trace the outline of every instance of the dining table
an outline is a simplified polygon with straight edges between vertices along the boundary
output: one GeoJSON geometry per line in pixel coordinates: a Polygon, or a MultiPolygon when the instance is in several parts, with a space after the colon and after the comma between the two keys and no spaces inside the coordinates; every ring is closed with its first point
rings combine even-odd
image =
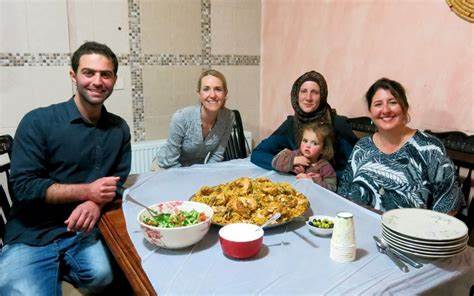
{"type": "Polygon", "coordinates": [[[417,269],[410,266],[408,272],[403,272],[384,254],[378,251],[372,236],[382,236],[381,215],[340,196],[306,179],[298,179],[293,175],[266,170],[256,166],[247,158],[217,163],[169,169],[139,175],[130,187],[125,190],[122,202],[111,207],[103,214],[99,227],[109,248],[137,295],[370,295],[415,294],[438,295],[467,295],[474,284],[474,248],[470,247],[452,257],[436,259],[413,257],[424,266],[417,269]],[[143,236],[137,217],[142,208],[126,199],[130,196],[148,206],[171,200],[188,200],[203,186],[213,186],[232,181],[240,177],[267,178],[275,182],[286,182],[309,199],[309,208],[304,217],[318,214],[333,216],[340,212],[349,212],[353,214],[356,242],[356,257],[354,261],[341,263],[332,260],[329,255],[331,237],[315,235],[303,219],[296,219],[278,226],[265,229],[262,248],[256,257],[242,260],[233,259],[224,255],[219,242],[218,232],[221,227],[213,224],[202,240],[190,247],[182,249],[164,249],[149,243],[143,236]]]}

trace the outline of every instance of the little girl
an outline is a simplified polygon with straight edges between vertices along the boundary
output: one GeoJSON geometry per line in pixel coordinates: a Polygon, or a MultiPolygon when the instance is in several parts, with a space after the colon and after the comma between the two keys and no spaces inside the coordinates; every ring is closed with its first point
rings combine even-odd
{"type": "Polygon", "coordinates": [[[288,149],[284,149],[275,156],[272,161],[272,166],[275,170],[286,173],[295,171],[297,179],[305,178],[310,179],[321,186],[335,192],[337,180],[335,171],[329,161],[332,159],[334,154],[332,142],[332,130],[328,124],[313,123],[303,126],[300,141],[299,150],[292,151],[288,149]]]}

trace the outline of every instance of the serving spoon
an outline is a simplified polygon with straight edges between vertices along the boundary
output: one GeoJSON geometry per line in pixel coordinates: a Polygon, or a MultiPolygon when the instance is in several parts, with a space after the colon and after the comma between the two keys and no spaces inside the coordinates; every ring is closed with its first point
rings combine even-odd
{"type": "Polygon", "coordinates": [[[142,207],[146,209],[150,215],[154,218],[159,216],[158,212],[152,209],[138,201],[129,194],[127,194],[127,196],[126,200],[131,202],[142,207]]]}
{"type": "MultiPolygon", "coordinates": [[[[265,223],[260,226],[262,229],[267,226],[281,217],[281,213],[277,212],[278,213],[274,213],[265,223]]],[[[258,231],[258,228],[257,229],[258,231]]]]}
{"type": "MultiPolygon", "coordinates": [[[[159,216],[158,212],[152,209],[138,201],[134,198],[128,193],[127,192],[126,199],[126,200],[131,202],[142,207],[146,209],[150,215],[154,218],[159,216]]],[[[126,189],[122,186],[118,186],[116,190],[116,194],[120,195],[120,196],[124,197],[124,193],[126,189]]]]}

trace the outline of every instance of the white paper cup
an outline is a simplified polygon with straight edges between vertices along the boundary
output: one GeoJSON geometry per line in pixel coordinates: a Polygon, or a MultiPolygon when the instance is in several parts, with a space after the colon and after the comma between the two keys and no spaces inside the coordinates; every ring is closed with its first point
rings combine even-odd
{"type": "Polygon", "coordinates": [[[354,230],[353,214],[346,212],[341,212],[336,215],[330,247],[330,258],[338,262],[347,262],[355,260],[356,252],[355,229],[354,230]]]}
{"type": "Polygon", "coordinates": [[[335,261],[338,262],[347,262],[354,261],[356,256],[356,246],[355,244],[351,245],[339,245],[335,243],[331,242],[330,247],[330,258],[335,261]]]}

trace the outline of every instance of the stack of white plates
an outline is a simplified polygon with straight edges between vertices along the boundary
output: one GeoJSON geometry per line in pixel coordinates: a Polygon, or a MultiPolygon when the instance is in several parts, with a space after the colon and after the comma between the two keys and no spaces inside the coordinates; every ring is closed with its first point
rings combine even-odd
{"type": "Polygon", "coordinates": [[[411,208],[390,210],[382,215],[382,237],[389,246],[403,252],[421,257],[430,258],[441,258],[453,256],[461,252],[466,248],[468,239],[468,228],[463,222],[456,218],[448,215],[430,210],[411,208]]]}

